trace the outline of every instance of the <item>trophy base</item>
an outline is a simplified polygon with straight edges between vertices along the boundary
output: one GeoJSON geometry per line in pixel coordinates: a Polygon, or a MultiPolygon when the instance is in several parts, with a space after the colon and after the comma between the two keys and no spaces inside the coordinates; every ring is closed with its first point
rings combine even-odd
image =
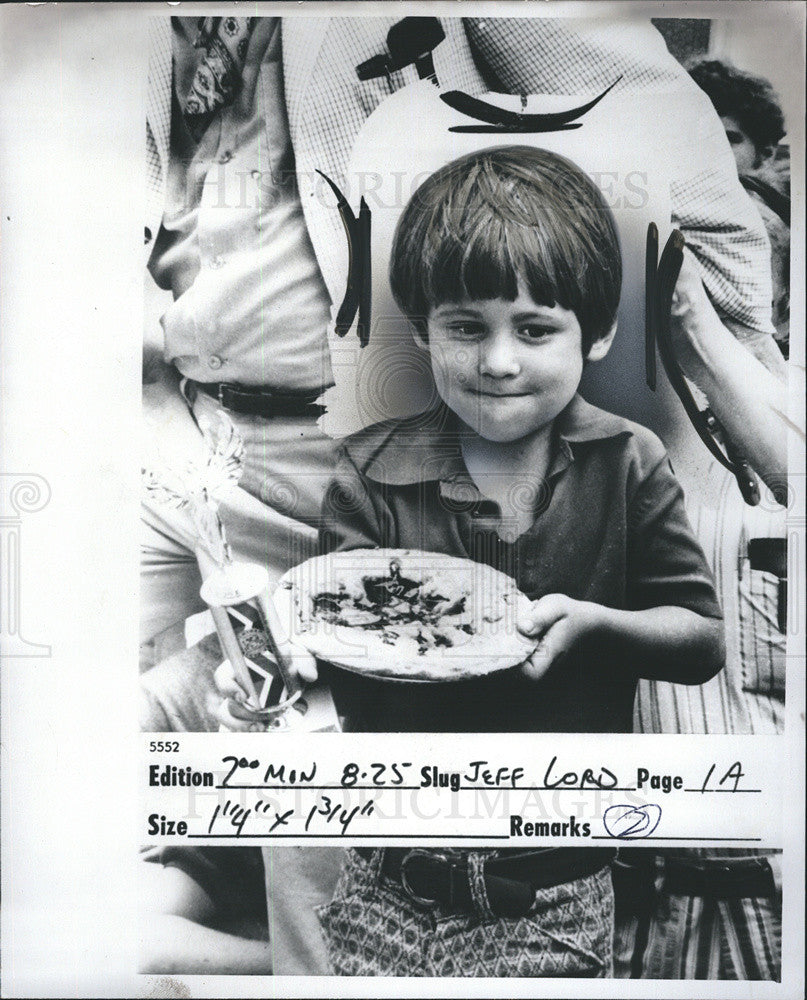
{"type": "Polygon", "coordinates": [[[298,689],[289,697],[274,705],[258,709],[252,708],[256,716],[262,720],[268,720],[287,711],[301,698],[302,693],[302,689],[298,689]]]}
{"type": "Polygon", "coordinates": [[[269,574],[265,568],[255,563],[235,562],[223,568],[218,568],[205,578],[200,590],[201,598],[210,606],[226,607],[246,602],[255,598],[269,588],[269,574]]]}

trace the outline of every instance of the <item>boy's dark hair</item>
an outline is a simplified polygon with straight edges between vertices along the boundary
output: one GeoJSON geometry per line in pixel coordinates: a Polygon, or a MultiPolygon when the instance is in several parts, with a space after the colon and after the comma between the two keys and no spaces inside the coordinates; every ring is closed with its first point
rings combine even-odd
{"type": "Polygon", "coordinates": [[[581,325],[583,354],[587,355],[592,343],[608,333],[615,320],[621,291],[622,261],[614,217],[595,184],[572,162],[554,153],[532,147],[512,146],[481,150],[451,162],[432,174],[415,192],[398,223],[391,252],[390,282],[397,304],[423,335],[431,308],[459,299],[517,299],[519,277],[536,303],[552,307],[557,304],[573,312],[581,325]]]}
{"type": "Polygon", "coordinates": [[[718,59],[699,59],[689,63],[687,68],[691,77],[710,99],[718,115],[734,117],[752,142],[759,155],[775,146],[785,134],[784,117],[778,98],[770,83],[765,79],[740,70],[729,63],[718,59]]]}

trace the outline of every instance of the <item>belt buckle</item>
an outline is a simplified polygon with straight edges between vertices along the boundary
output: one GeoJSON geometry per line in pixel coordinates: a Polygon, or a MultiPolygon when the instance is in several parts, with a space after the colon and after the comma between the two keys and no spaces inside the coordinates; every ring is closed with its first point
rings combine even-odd
{"type": "MultiPolygon", "coordinates": [[[[400,881],[405,894],[418,906],[425,909],[430,909],[439,903],[439,897],[430,898],[419,895],[412,887],[407,874],[407,866],[409,862],[421,858],[430,861],[442,862],[450,867],[452,862],[447,855],[433,852],[429,850],[414,848],[407,853],[401,861],[400,870],[400,881]]],[[[453,905],[453,884],[449,873],[449,896],[448,903],[450,909],[453,905]]]]}
{"type": "Polygon", "coordinates": [[[219,382],[217,386],[217,396],[219,405],[224,409],[229,409],[224,398],[224,391],[229,389],[232,387],[227,383],[223,383],[219,382]]]}
{"type": "Polygon", "coordinates": [[[752,858],[730,864],[722,865],[719,870],[718,882],[729,896],[736,893],[741,897],[762,896],[762,883],[766,881],[771,883],[764,895],[769,895],[774,886],[770,865],[763,858],[752,858]]]}

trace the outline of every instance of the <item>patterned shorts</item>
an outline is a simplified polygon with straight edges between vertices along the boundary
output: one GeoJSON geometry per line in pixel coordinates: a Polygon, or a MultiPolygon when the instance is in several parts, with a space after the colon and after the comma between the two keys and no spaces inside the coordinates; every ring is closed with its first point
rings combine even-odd
{"type": "Polygon", "coordinates": [[[383,852],[376,852],[371,862],[366,862],[353,851],[347,851],[348,858],[331,902],[317,909],[333,974],[350,976],[511,977],[603,977],[612,974],[613,892],[610,869],[561,885],[538,891],[530,914],[522,918],[502,918],[489,912],[481,869],[487,852],[467,852],[475,905],[473,913],[447,911],[436,905],[425,910],[414,905],[400,888],[379,876],[383,852]]]}

